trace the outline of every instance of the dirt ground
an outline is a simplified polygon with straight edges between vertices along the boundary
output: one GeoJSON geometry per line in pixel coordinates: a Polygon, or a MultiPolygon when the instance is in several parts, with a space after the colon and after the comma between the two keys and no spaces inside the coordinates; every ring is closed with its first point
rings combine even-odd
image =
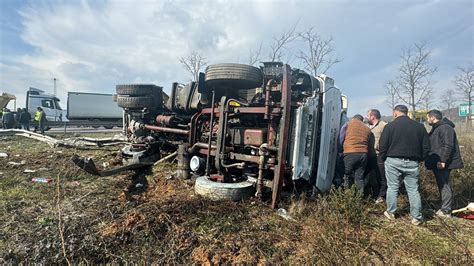
{"type": "MultiPolygon", "coordinates": [[[[117,148],[95,150],[55,149],[37,141],[16,137],[0,138],[0,150],[9,156],[0,160],[0,263],[120,263],[124,262],[221,264],[226,263],[305,263],[337,264],[384,263],[423,264],[427,263],[472,264],[474,253],[474,222],[457,218],[446,220],[434,218],[432,210],[439,206],[436,184],[431,173],[423,170],[421,186],[426,223],[418,228],[410,224],[407,197],[400,198],[401,217],[393,222],[383,218],[384,205],[375,205],[372,200],[363,200],[352,190],[334,190],[328,195],[316,199],[305,197],[284,199],[281,207],[287,210],[292,219],[286,220],[267,204],[252,199],[241,202],[213,202],[194,195],[192,182],[171,177],[175,166],[171,164],[156,166],[148,179],[150,185],[147,192],[126,198],[121,190],[129,184],[127,174],[110,177],[94,177],[77,168],[70,159],[73,154],[92,157],[98,164],[115,160],[117,148]],[[48,184],[30,182],[33,177],[50,177],[54,181],[48,184]],[[26,169],[37,171],[33,173],[25,173],[26,169]],[[16,165],[7,162],[21,163],[16,165]]],[[[453,174],[456,207],[462,207],[474,200],[474,134],[460,136],[461,149],[466,168],[453,174]]]]}

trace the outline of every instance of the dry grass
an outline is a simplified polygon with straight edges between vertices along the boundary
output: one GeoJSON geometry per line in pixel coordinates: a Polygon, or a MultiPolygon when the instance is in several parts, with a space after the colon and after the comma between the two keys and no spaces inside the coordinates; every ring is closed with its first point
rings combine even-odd
{"type": "MultiPolygon", "coordinates": [[[[0,140],[0,151],[12,154],[8,159],[0,159],[0,220],[0,262],[17,263],[22,262],[65,263],[57,228],[58,222],[55,204],[55,185],[30,183],[31,177],[38,174],[23,174],[24,169],[46,167],[50,169],[40,175],[61,176],[61,207],[64,224],[65,247],[68,258],[75,263],[145,262],[187,264],[191,263],[214,264],[222,263],[349,264],[375,263],[406,264],[472,264],[474,251],[473,224],[469,221],[458,219],[444,220],[433,218],[431,209],[438,205],[438,194],[432,173],[422,171],[422,196],[424,200],[424,214],[429,220],[421,227],[412,226],[409,221],[407,200],[401,197],[400,206],[404,213],[395,223],[383,219],[384,207],[361,199],[353,190],[334,190],[328,195],[315,199],[304,197],[286,200],[283,204],[294,220],[285,220],[265,204],[252,200],[241,202],[213,202],[193,195],[191,182],[164,178],[174,171],[174,165],[163,165],[155,168],[153,176],[149,177],[150,187],[148,192],[132,198],[123,197],[121,190],[127,184],[127,176],[99,178],[88,175],[73,166],[69,159],[73,152],[95,157],[97,161],[112,161],[115,155],[102,151],[79,151],[62,149],[61,154],[38,142],[17,138],[0,140]],[[7,166],[5,162],[26,159],[27,165],[17,167],[7,166]]],[[[461,149],[466,168],[453,173],[453,183],[457,208],[463,206],[469,201],[473,201],[474,176],[474,135],[460,135],[461,149]]]]}

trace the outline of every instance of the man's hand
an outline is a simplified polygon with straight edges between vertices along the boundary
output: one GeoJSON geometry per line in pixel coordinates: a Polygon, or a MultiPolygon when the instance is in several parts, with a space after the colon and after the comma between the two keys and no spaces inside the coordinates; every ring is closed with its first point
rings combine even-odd
{"type": "Polygon", "coordinates": [[[446,163],[442,162],[438,162],[437,164],[437,168],[440,169],[445,169],[446,165],[446,163]]]}

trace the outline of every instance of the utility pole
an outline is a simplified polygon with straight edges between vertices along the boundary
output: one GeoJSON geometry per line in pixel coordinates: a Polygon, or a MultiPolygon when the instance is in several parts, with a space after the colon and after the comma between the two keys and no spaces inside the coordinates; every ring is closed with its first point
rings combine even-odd
{"type": "Polygon", "coordinates": [[[53,94],[56,98],[57,95],[57,90],[56,83],[57,79],[55,78],[53,78],[54,85],[54,89],[53,94]]]}

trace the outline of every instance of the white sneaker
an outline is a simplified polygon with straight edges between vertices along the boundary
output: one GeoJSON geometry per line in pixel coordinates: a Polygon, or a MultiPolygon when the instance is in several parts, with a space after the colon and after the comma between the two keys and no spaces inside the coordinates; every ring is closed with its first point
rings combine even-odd
{"type": "Polygon", "coordinates": [[[435,216],[442,218],[450,218],[452,217],[450,213],[444,213],[440,208],[439,210],[435,212],[435,216]]]}
{"type": "Polygon", "coordinates": [[[390,213],[387,211],[384,212],[385,217],[389,219],[390,220],[394,220],[396,219],[394,214],[390,213]]]}
{"type": "Polygon", "coordinates": [[[416,226],[418,226],[422,224],[423,222],[423,220],[419,220],[415,218],[412,218],[411,223],[416,226]]]}
{"type": "Polygon", "coordinates": [[[375,200],[375,204],[381,204],[385,202],[383,201],[385,201],[383,197],[379,197],[375,200]]]}

